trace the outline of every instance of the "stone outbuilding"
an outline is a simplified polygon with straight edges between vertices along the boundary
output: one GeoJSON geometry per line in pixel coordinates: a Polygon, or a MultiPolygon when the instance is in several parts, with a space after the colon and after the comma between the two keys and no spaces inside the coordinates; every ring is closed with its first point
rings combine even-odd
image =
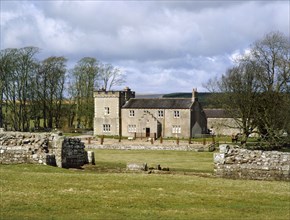
{"type": "Polygon", "coordinates": [[[224,109],[204,109],[207,119],[207,124],[212,134],[219,135],[225,135],[230,136],[234,134],[242,133],[242,131],[236,120],[230,116],[229,115],[224,109]]]}
{"type": "Polygon", "coordinates": [[[94,135],[103,135],[122,136],[135,138],[150,137],[155,139],[161,137],[175,137],[186,138],[198,136],[207,133],[207,123],[206,116],[198,100],[196,88],[192,90],[192,98],[153,98],[141,99],[135,98],[135,93],[127,87],[122,91],[109,91],[99,90],[94,93],[95,108],[94,127],[94,135]]]}

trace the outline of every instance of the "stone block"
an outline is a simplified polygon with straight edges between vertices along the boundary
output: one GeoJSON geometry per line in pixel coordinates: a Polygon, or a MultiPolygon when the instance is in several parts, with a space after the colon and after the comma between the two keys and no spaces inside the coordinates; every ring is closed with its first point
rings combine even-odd
{"type": "Polygon", "coordinates": [[[219,147],[220,154],[221,153],[228,153],[228,152],[230,148],[230,146],[226,144],[221,144],[219,147]]]}
{"type": "Polygon", "coordinates": [[[284,165],[284,167],[283,165],[281,169],[284,171],[290,171],[290,165],[284,165]]]}
{"type": "Polygon", "coordinates": [[[142,164],[138,163],[130,163],[128,164],[127,165],[127,170],[136,171],[147,171],[148,169],[147,163],[142,164]]]}
{"type": "Polygon", "coordinates": [[[224,164],[225,162],[225,154],[223,153],[214,153],[214,163],[217,164],[224,164]]]}
{"type": "Polygon", "coordinates": [[[94,152],[92,151],[87,151],[87,160],[89,164],[95,165],[95,159],[94,152]]]}

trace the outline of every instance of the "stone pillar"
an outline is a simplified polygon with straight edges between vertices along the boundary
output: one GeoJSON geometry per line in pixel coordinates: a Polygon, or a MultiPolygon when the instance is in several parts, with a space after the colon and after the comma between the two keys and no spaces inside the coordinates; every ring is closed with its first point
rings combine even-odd
{"type": "Polygon", "coordinates": [[[89,164],[94,165],[95,165],[95,159],[94,152],[92,151],[87,151],[87,160],[89,164]]]}
{"type": "Polygon", "coordinates": [[[66,162],[64,158],[64,162],[63,160],[63,154],[62,156],[63,152],[62,150],[63,146],[64,138],[63,136],[53,135],[52,136],[52,144],[53,152],[55,155],[55,159],[57,167],[61,167],[62,168],[64,164],[62,164],[66,162]]]}

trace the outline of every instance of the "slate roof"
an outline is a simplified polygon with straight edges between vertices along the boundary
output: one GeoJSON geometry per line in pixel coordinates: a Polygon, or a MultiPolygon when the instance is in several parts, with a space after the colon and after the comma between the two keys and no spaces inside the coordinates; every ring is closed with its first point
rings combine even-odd
{"type": "Polygon", "coordinates": [[[204,109],[204,111],[206,115],[207,118],[230,118],[230,117],[226,112],[224,109],[204,109]]]}
{"type": "Polygon", "coordinates": [[[179,98],[162,98],[146,99],[142,99],[132,98],[121,108],[125,108],[144,109],[190,109],[193,103],[192,103],[191,99],[179,98]]]}

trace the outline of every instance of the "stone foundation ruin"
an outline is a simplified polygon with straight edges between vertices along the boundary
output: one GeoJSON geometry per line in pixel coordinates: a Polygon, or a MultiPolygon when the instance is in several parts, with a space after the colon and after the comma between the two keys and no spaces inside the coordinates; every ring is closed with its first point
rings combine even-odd
{"type": "MultiPolygon", "coordinates": [[[[88,154],[85,150],[85,145],[77,138],[67,138],[59,134],[43,133],[34,133],[12,132],[0,132],[0,164],[18,164],[23,163],[42,164],[61,167],[64,168],[79,168],[88,162],[88,154]]],[[[95,163],[92,160],[94,157],[90,151],[90,163],[95,163]]]]}
{"type": "Polygon", "coordinates": [[[290,181],[290,153],[274,151],[248,150],[244,149],[240,149],[236,147],[223,144],[225,145],[220,145],[220,153],[214,153],[214,171],[216,176],[228,178],[239,179],[246,179],[269,180],[283,180],[290,181]]]}

